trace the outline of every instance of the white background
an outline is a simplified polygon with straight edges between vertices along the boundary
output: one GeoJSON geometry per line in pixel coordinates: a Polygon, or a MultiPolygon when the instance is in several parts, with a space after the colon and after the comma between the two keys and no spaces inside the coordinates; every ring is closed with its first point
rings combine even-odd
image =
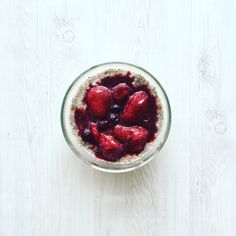
{"type": "Polygon", "coordinates": [[[203,236],[236,236],[236,64],[236,0],[230,0],[114,0],[69,0],[2,0],[0,6],[0,143],[0,236],[94,235],[99,236],[108,235],[203,236]],[[166,90],[172,106],[173,118],[170,136],[163,150],[151,163],[135,172],[116,175],[101,173],[84,164],[72,154],[62,135],[59,118],[60,108],[65,91],[75,77],[92,65],[109,61],[124,61],[139,65],[148,70],[158,78],[166,90]]]}

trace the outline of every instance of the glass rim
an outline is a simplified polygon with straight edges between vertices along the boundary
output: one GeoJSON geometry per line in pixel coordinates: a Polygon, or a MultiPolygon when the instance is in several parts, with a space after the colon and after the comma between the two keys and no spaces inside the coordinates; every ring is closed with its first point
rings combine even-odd
{"type": "Polygon", "coordinates": [[[166,101],[168,113],[168,121],[166,130],[163,141],[158,148],[160,150],[162,149],[166,142],[169,135],[171,126],[172,118],[171,108],[168,96],[160,82],[149,72],[143,68],[139,66],[130,63],[117,61],[113,61],[111,62],[107,62],[98,64],[91,67],[84,71],[75,78],[66,91],[62,101],[60,115],[60,121],[63,135],[66,141],[70,148],[77,157],[85,163],[91,166],[95,169],[105,172],[112,173],[122,173],[131,171],[139,168],[143,166],[153,159],[157,150],[157,149],[145,160],[138,162],[135,165],[120,169],[102,167],[95,163],[89,161],[82,157],[82,156],[77,150],[74,146],[70,139],[64,124],[64,110],[67,97],[72,88],[77,81],[87,73],[92,70],[99,67],[109,65],[115,64],[120,65],[125,65],[133,67],[138,69],[148,74],[158,85],[163,93],[164,97],[166,101]]]}

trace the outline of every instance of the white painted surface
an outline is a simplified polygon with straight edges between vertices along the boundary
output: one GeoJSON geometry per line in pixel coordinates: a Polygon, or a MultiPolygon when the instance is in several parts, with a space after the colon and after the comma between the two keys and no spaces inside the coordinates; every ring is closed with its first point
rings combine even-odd
{"type": "Polygon", "coordinates": [[[236,91],[236,0],[181,0],[177,1],[163,0],[119,0],[115,1],[41,0],[2,0],[0,10],[0,60],[0,208],[0,236],[57,235],[100,235],[215,236],[236,236],[236,91]],[[173,119],[170,137],[159,157],[143,168],[131,173],[116,175],[101,173],[85,165],[74,156],[65,142],[60,128],[59,115],[62,98],[71,81],[80,73],[92,65],[113,60],[130,62],[142,66],[158,77],[168,93],[172,105],[173,119]]]}

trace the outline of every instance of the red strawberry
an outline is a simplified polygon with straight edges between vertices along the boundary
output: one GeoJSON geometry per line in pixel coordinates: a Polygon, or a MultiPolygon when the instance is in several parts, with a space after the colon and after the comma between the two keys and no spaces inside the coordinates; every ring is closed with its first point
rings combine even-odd
{"type": "Polygon", "coordinates": [[[121,83],[119,84],[114,87],[113,86],[112,93],[113,99],[118,102],[120,102],[124,100],[126,98],[127,98],[130,93],[130,87],[125,83],[121,83]]]}
{"type": "Polygon", "coordinates": [[[97,128],[97,124],[92,122],[90,124],[90,128],[92,135],[94,139],[94,140],[98,142],[100,137],[100,133],[97,128]]]}
{"type": "Polygon", "coordinates": [[[134,93],[129,99],[126,105],[122,114],[122,120],[128,123],[134,123],[143,119],[145,116],[147,112],[148,108],[148,96],[144,91],[141,91],[134,93]]]}
{"type": "Polygon", "coordinates": [[[109,135],[101,134],[100,139],[100,149],[101,153],[105,160],[111,161],[115,161],[121,158],[123,153],[123,148],[122,144],[117,141],[112,135],[109,135]]]}
{"type": "Polygon", "coordinates": [[[114,133],[117,139],[122,142],[125,143],[136,152],[142,150],[147,140],[148,135],[148,131],[145,128],[137,126],[126,127],[121,125],[116,125],[114,129],[114,133]]]}
{"type": "Polygon", "coordinates": [[[101,118],[105,117],[107,114],[110,108],[111,104],[111,94],[109,89],[103,86],[97,86],[90,89],[87,94],[87,100],[88,106],[93,114],[98,117],[101,118]]]}

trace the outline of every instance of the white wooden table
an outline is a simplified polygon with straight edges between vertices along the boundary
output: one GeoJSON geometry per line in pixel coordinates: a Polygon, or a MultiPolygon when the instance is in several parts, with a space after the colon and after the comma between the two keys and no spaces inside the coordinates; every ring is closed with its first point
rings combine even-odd
{"type": "Polygon", "coordinates": [[[115,1],[101,0],[48,0],[2,0],[0,8],[0,60],[0,208],[0,236],[94,235],[99,236],[143,235],[168,236],[236,236],[236,59],[236,0],[181,0],[177,1],[163,0],[119,0],[115,1]],[[64,140],[61,130],[59,116],[62,99],[67,88],[74,78],[90,66],[107,61],[124,61],[139,65],[147,69],[159,79],[168,93],[172,107],[173,119],[171,132],[168,140],[160,155],[148,165],[134,172],[117,175],[101,173],[87,166],[74,156],[64,140]]]}

